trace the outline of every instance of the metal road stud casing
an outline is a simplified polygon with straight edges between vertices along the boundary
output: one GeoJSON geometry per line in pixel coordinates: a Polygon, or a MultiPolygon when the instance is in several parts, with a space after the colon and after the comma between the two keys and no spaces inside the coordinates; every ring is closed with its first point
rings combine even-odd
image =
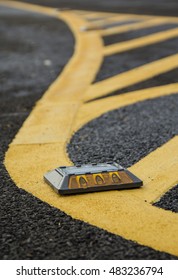
{"type": "Polygon", "coordinates": [[[57,168],[45,174],[44,178],[47,183],[53,187],[56,192],[63,195],[68,194],[72,194],[92,192],[113,190],[124,189],[136,188],[142,186],[143,182],[129,171],[118,164],[114,162],[115,163],[90,164],[84,165],[68,166],[70,167],[62,166],[57,168]]]}

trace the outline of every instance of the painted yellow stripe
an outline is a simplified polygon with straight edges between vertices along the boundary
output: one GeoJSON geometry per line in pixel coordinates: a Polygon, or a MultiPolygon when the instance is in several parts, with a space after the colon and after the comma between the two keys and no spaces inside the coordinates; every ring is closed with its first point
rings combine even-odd
{"type": "Polygon", "coordinates": [[[141,47],[146,46],[160,42],[173,38],[177,37],[178,35],[178,28],[175,28],[170,30],[159,32],[158,32],[152,35],[148,35],[140,38],[134,39],[124,42],[113,44],[108,46],[104,48],[103,54],[106,56],[108,56],[116,53],[120,53],[133,49],[141,47]]]}
{"type": "Polygon", "coordinates": [[[88,101],[95,98],[100,97],[107,95],[107,94],[115,91],[132,85],[137,83],[148,79],[165,72],[169,71],[178,67],[178,54],[175,54],[159,60],[144,65],[133,69],[123,73],[107,79],[97,83],[90,86],[85,95],[84,101],[88,101]]]}
{"type": "Polygon", "coordinates": [[[123,21],[128,22],[126,21],[131,20],[129,16],[120,16],[115,17],[111,16],[112,17],[108,17],[104,19],[103,18],[99,20],[93,21],[87,21],[89,22],[85,25],[86,29],[91,30],[96,28],[96,29],[100,30],[101,28],[101,31],[104,25],[108,25],[117,22],[115,21],[121,22],[125,22],[123,21]]]}
{"type": "Polygon", "coordinates": [[[98,31],[100,32],[100,35],[104,36],[118,34],[129,31],[134,30],[138,30],[148,28],[154,26],[156,26],[167,23],[169,22],[164,19],[153,19],[142,22],[129,24],[122,26],[117,26],[110,28],[98,31]]]}
{"type": "MultiPolygon", "coordinates": [[[[96,14],[93,18],[93,16],[85,16],[85,20],[91,21],[94,22],[99,22],[104,20],[108,20],[116,17],[118,18],[119,16],[117,15],[107,15],[109,14],[104,15],[100,14],[96,14]]],[[[125,16],[120,16],[122,17],[123,17],[125,16]]]]}
{"type": "Polygon", "coordinates": [[[102,28],[103,25],[107,25],[118,22],[118,24],[121,20],[121,22],[125,21],[127,25],[127,21],[130,20],[137,20],[139,19],[132,18],[129,16],[125,15],[121,15],[119,16],[112,16],[104,19],[98,20],[97,20],[90,22],[92,24],[96,26],[100,26],[102,28]]]}
{"type": "Polygon", "coordinates": [[[73,10],[78,13],[89,14],[87,15],[92,14],[94,14],[94,17],[104,16],[105,15],[107,16],[112,15],[110,16],[118,15],[118,16],[122,15],[126,15],[130,17],[135,18],[135,19],[138,18],[146,20],[151,18],[168,20],[170,22],[178,22],[178,17],[169,16],[165,16],[155,15],[157,16],[150,15],[152,16],[148,15],[137,14],[127,13],[119,13],[101,12],[87,11],[77,10],[73,10]]]}
{"type": "Polygon", "coordinates": [[[78,113],[75,123],[73,127],[74,131],[76,131],[80,129],[83,125],[107,112],[121,107],[128,106],[135,103],[149,99],[153,99],[159,97],[178,93],[178,83],[172,83],[174,84],[169,84],[167,85],[154,87],[123,94],[105,98],[103,99],[96,100],[88,103],[83,104],[78,113]]]}
{"type": "MultiPolygon", "coordinates": [[[[103,16],[99,16],[95,18],[91,19],[89,19],[89,21],[94,23],[97,22],[95,23],[102,21],[108,21],[112,20],[110,21],[114,20],[113,21],[117,20],[121,18],[126,18],[130,17],[126,15],[125,16],[121,15],[123,16],[113,15],[107,15],[103,16]]],[[[87,20],[88,20],[86,17],[84,18],[87,20]]]]}
{"type": "MultiPolygon", "coordinates": [[[[95,28],[102,31],[102,28],[104,28],[104,25],[109,25],[113,23],[118,22],[118,23],[121,22],[125,25],[127,25],[127,21],[129,20],[133,20],[135,19],[128,17],[130,16],[121,15],[116,17],[113,17],[113,16],[105,18],[105,19],[102,18],[101,20],[91,21],[89,21],[86,27],[89,29],[92,28],[92,29],[95,28]],[[124,22],[125,20],[125,24],[124,22]]],[[[105,30],[109,30],[111,28],[109,27],[105,30]]]]}
{"type": "MultiPolygon", "coordinates": [[[[57,112],[60,122],[65,121],[68,110],[62,111],[65,102],[69,104],[75,101],[80,111],[81,95],[85,93],[86,89],[96,72],[101,60],[101,43],[95,32],[91,32],[95,38],[95,48],[92,46],[94,37],[87,38],[89,32],[83,37],[79,31],[79,19],[71,13],[66,13],[62,16],[72,28],[78,41],[75,51],[74,56],[65,69],[60,79],[51,86],[31,114],[18,134],[15,141],[11,144],[5,158],[5,164],[10,175],[17,185],[41,199],[66,212],[74,218],[77,218],[129,239],[133,240],[156,249],[178,255],[178,215],[152,206],[145,201],[148,196],[149,202],[157,198],[157,183],[160,179],[157,175],[165,176],[165,172],[169,171],[168,175],[165,179],[161,179],[164,183],[168,181],[170,187],[177,182],[175,177],[169,172],[178,168],[177,164],[178,160],[178,140],[177,136],[161,148],[150,154],[130,169],[137,175],[140,171],[141,177],[146,183],[142,189],[138,190],[115,191],[99,193],[86,194],[78,196],[63,197],[56,194],[48,185],[43,182],[43,174],[47,171],[59,165],[68,163],[68,160],[65,149],[65,144],[68,139],[64,140],[66,136],[58,141],[50,142],[47,141],[36,143],[37,139],[31,141],[30,127],[32,123],[33,115],[36,116],[36,123],[33,119],[33,126],[44,118],[44,107],[48,113],[49,106],[53,110],[55,105],[53,101],[58,102],[59,112],[57,112]],[[72,84],[72,73],[78,77],[82,73],[84,63],[86,67],[92,66],[93,73],[87,72],[88,77],[80,80],[81,89],[77,83],[72,84]],[[167,166],[162,165],[162,156],[168,157],[167,166]],[[74,97],[72,101],[66,99],[64,92],[67,94],[69,99],[72,95],[72,86],[74,97]],[[91,57],[96,61],[96,68],[94,68],[94,60],[91,64],[91,57]],[[151,162],[153,166],[152,170],[147,168],[151,162]],[[86,52],[85,56],[80,56],[81,51],[86,52]],[[163,170],[157,169],[157,166],[162,166],[163,170]],[[87,50],[83,50],[83,46],[88,47],[87,50]],[[69,81],[65,81],[69,74],[69,81]],[[173,157],[169,156],[174,151],[173,157]],[[156,184],[151,184],[153,179],[156,184]],[[152,187],[152,193],[148,190],[152,187]],[[149,176],[152,176],[151,181],[149,176]],[[28,136],[28,143],[26,133],[28,136]]],[[[47,134],[46,129],[54,125],[55,122],[51,122],[50,112],[46,116],[41,133],[41,137],[47,134]]],[[[70,136],[75,127],[74,123],[78,123],[79,114],[76,108],[72,123],[66,123],[71,129],[70,136]]],[[[54,128],[53,134],[60,132],[62,137],[65,128],[59,126],[59,132],[54,128]]],[[[137,91],[132,96],[132,105],[137,101],[137,91]]],[[[94,118],[96,112],[90,113],[90,119],[94,118]]],[[[121,97],[127,102],[128,94],[121,97]]],[[[171,87],[167,90],[167,94],[173,92],[171,87]]],[[[166,183],[163,189],[161,184],[162,191],[166,191],[166,183]]],[[[118,108],[124,105],[124,100],[122,104],[118,104],[118,108]]],[[[165,93],[160,90],[160,95],[165,93]]],[[[177,87],[176,83],[173,87],[177,87]]]]}
{"type": "MultiPolygon", "coordinates": [[[[119,16],[117,17],[122,16],[124,16],[136,19],[141,19],[146,20],[150,18],[156,17],[161,18],[162,16],[143,15],[134,14],[124,13],[119,13],[103,12],[95,12],[91,11],[89,12],[83,11],[86,16],[85,20],[86,19],[90,18],[91,19],[97,18],[105,16],[119,16]]],[[[168,17],[168,18],[176,20],[178,18],[172,17],[168,17]]],[[[80,10],[76,10],[74,11],[81,12],[81,10],[79,11],[80,10]]]]}
{"type": "Polygon", "coordinates": [[[90,11],[74,10],[74,12],[77,11],[75,12],[79,12],[81,13],[82,11],[83,15],[81,16],[83,16],[85,20],[98,18],[100,17],[107,16],[105,17],[117,15],[113,13],[98,12],[90,11]]]}
{"type": "MultiPolygon", "coordinates": [[[[144,188],[139,190],[135,195],[138,198],[145,200],[150,203],[152,203],[160,199],[163,193],[165,193],[171,188],[178,184],[178,176],[177,172],[178,168],[178,136],[176,136],[166,144],[156,150],[156,152],[150,154],[147,159],[141,161],[136,165],[129,169],[133,172],[136,172],[137,176],[144,177],[144,188]]],[[[177,93],[178,95],[178,90],[177,93]]]]}

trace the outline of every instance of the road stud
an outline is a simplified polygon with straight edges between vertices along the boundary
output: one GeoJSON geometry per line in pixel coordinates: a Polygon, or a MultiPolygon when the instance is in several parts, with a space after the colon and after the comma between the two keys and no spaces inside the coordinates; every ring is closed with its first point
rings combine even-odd
{"type": "Polygon", "coordinates": [[[91,164],[71,166],[62,166],[55,169],[49,172],[44,175],[44,180],[50,185],[51,185],[56,192],[62,195],[84,193],[102,191],[116,190],[137,188],[142,186],[143,182],[129,171],[118,164],[114,162],[115,163],[109,163],[91,164]]]}

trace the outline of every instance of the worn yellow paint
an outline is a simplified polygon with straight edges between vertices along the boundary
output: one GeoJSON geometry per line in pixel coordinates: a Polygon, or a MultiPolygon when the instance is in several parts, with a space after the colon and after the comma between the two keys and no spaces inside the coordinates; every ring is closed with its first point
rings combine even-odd
{"type": "Polygon", "coordinates": [[[117,90],[119,90],[137,83],[151,78],[159,74],[169,71],[178,67],[178,54],[175,54],[147,64],[140,66],[128,71],[112,77],[104,80],[100,82],[94,84],[89,87],[84,97],[85,102],[95,98],[104,96],[108,94],[117,90]]]}
{"type": "Polygon", "coordinates": [[[113,44],[105,47],[103,51],[104,56],[108,56],[116,53],[120,53],[133,49],[140,47],[146,46],[160,42],[173,38],[177,37],[178,35],[178,28],[175,28],[170,30],[158,32],[152,35],[148,35],[140,38],[134,39],[124,42],[113,44]]]}
{"type": "Polygon", "coordinates": [[[91,21],[90,24],[98,27],[98,26],[102,28],[103,24],[104,25],[110,24],[118,22],[119,23],[120,21],[123,22],[125,21],[126,23],[124,24],[127,24],[127,21],[130,20],[137,20],[139,19],[131,18],[129,17],[131,16],[125,15],[120,16],[122,15],[118,16],[110,16],[110,17],[98,20],[91,21]]]}
{"type": "Polygon", "coordinates": [[[119,13],[102,12],[85,11],[79,10],[74,10],[74,12],[80,15],[86,20],[93,20],[105,17],[106,19],[106,20],[110,17],[122,17],[138,19],[143,19],[141,20],[147,19],[152,17],[153,16],[145,15],[128,14],[124,13],[125,14],[119,13]]]}
{"type": "Polygon", "coordinates": [[[114,13],[110,13],[100,12],[100,13],[92,11],[85,11],[79,10],[81,11],[75,10],[73,11],[75,12],[79,13],[77,12],[83,13],[82,15],[86,20],[90,20],[100,17],[106,16],[106,17],[114,15],[112,14],[114,13]]]}
{"type": "MultiPolygon", "coordinates": [[[[91,21],[95,23],[95,22],[98,23],[102,22],[103,24],[103,22],[106,23],[112,21],[110,22],[114,22],[117,21],[121,19],[126,19],[126,20],[131,17],[128,15],[119,15],[115,14],[109,15],[108,14],[106,15],[101,17],[89,18],[91,21]]],[[[88,16],[83,17],[86,19],[88,19],[88,16]]]]}
{"type": "MultiPolygon", "coordinates": [[[[85,11],[79,10],[81,11],[75,10],[74,11],[78,13],[82,13],[82,17],[83,16],[87,19],[92,19],[101,17],[106,16],[106,17],[111,16],[128,16],[130,18],[145,20],[146,20],[153,17],[156,18],[163,18],[162,16],[143,15],[132,14],[128,13],[119,13],[103,12],[97,12],[89,11],[85,11]]],[[[168,17],[164,16],[165,19],[166,18],[172,20],[172,19],[176,21],[177,20],[178,20],[176,17],[168,17]]]]}
{"type": "Polygon", "coordinates": [[[140,19],[148,20],[146,19],[154,18],[168,20],[170,22],[178,22],[178,18],[177,17],[169,16],[162,16],[158,15],[154,16],[137,14],[127,13],[123,13],[125,14],[120,13],[98,12],[89,11],[77,10],[73,10],[77,13],[83,16],[87,15],[87,16],[94,15],[94,17],[101,17],[105,15],[106,16],[112,15],[116,15],[117,14],[118,16],[123,15],[127,15],[131,18],[140,19]]]}
{"type": "Polygon", "coordinates": [[[154,19],[147,20],[137,23],[128,24],[123,26],[116,26],[106,29],[100,30],[100,35],[104,36],[118,34],[125,32],[136,30],[144,29],[155,26],[167,23],[168,21],[164,19],[158,19],[152,18],[154,19]]]}
{"type": "MultiPolygon", "coordinates": [[[[93,29],[97,29],[101,31],[101,33],[105,25],[107,25],[117,22],[124,22],[125,20],[125,24],[123,25],[127,25],[127,21],[130,20],[138,20],[134,18],[130,18],[130,16],[126,15],[120,15],[118,16],[111,16],[103,18],[103,16],[99,21],[98,19],[96,20],[89,21],[87,25],[85,26],[88,30],[93,29]]],[[[111,29],[109,28],[107,29],[105,30],[107,30],[111,29]]],[[[117,28],[119,28],[118,25],[117,28]]],[[[85,16],[84,18],[86,18],[85,16]]],[[[123,27],[122,25],[121,27],[123,27]]]]}
{"type": "MultiPolygon", "coordinates": [[[[43,181],[43,174],[47,171],[59,165],[68,164],[68,158],[66,154],[65,147],[68,136],[71,136],[73,128],[80,124],[85,123],[86,119],[83,121],[80,114],[84,107],[90,109],[89,115],[87,121],[92,120],[96,115],[95,108],[101,111],[99,100],[82,106],[81,98],[86,92],[101,63],[101,53],[102,46],[100,38],[97,32],[80,33],[80,26],[85,23],[80,18],[71,12],[64,12],[56,15],[65,20],[72,29],[75,35],[77,41],[75,51],[73,57],[63,72],[61,77],[57,79],[47,91],[44,96],[37,104],[35,108],[27,119],[6,153],[5,162],[6,167],[11,177],[17,185],[41,199],[62,210],[74,217],[107,230],[113,233],[138,242],[156,249],[178,255],[178,215],[152,206],[150,202],[157,200],[161,194],[178,182],[178,178],[175,171],[178,167],[178,137],[174,138],[162,147],[153,152],[129,169],[137,175],[144,181],[144,188],[137,190],[131,190],[84,194],[79,196],[73,196],[63,197],[58,195],[47,185],[43,181]],[[52,118],[59,118],[60,122],[64,121],[66,130],[64,135],[64,126],[56,127],[55,122],[51,122],[52,118]],[[75,82],[75,78],[81,76],[80,83],[75,82]],[[69,123],[66,119],[66,114],[69,114],[69,123]],[[48,128],[54,137],[48,135],[48,128]],[[72,118],[72,112],[68,113],[74,108],[74,113],[72,118]],[[93,48],[93,40],[95,40],[95,45],[93,48]],[[164,164],[164,158],[168,159],[164,164]],[[88,71],[84,69],[92,69],[88,71]],[[45,120],[43,120],[45,112],[45,120]],[[173,155],[170,154],[174,151],[173,155]]],[[[144,100],[149,97],[148,91],[145,90],[143,99],[141,97],[141,91],[123,95],[122,102],[118,100],[117,109],[125,105],[123,104],[133,104],[139,100],[144,100]]],[[[173,84],[169,86],[153,88],[152,97],[175,93],[177,89],[177,84],[173,84]]],[[[111,104],[115,99],[108,98],[110,106],[106,109],[106,104],[102,103],[103,110],[115,108],[116,104],[111,104]]],[[[23,4],[23,9],[35,11],[35,7],[27,4],[23,4]]],[[[15,1],[12,6],[16,6],[15,1]]],[[[37,11],[40,12],[39,6],[37,11]]]]}

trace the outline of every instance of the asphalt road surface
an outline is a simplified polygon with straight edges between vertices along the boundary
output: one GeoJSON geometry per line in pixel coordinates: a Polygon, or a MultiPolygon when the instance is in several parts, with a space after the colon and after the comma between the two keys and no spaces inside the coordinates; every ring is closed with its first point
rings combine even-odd
{"type": "MultiPolygon", "coordinates": [[[[34,196],[16,185],[6,169],[4,162],[5,155],[8,147],[37,102],[52,83],[60,74],[74,53],[75,38],[72,32],[64,21],[43,14],[39,14],[21,9],[15,9],[10,7],[0,6],[0,139],[0,244],[0,259],[177,259],[178,255],[155,249],[138,243],[73,217],[34,196]]],[[[178,134],[178,94],[170,94],[111,110],[92,120],[74,133],[67,146],[67,150],[69,157],[74,164],[78,163],[110,161],[114,160],[119,162],[126,167],[130,167],[166,143],[178,134]]],[[[155,43],[105,57],[95,78],[92,82],[93,86],[100,82],[149,63],[177,54],[178,38],[175,36],[164,41],[155,43]]],[[[37,1],[22,1],[46,6],[79,10],[84,10],[155,15],[178,16],[177,1],[142,1],[78,1],[37,1]]],[[[123,96],[130,92],[177,83],[178,66],[165,72],[161,72],[153,76],[116,90],[112,90],[103,96],[88,99],[86,104],[90,104],[91,100],[105,100],[109,97],[123,96]]],[[[178,21],[173,23],[167,22],[161,26],[157,26],[119,34],[103,36],[103,44],[106,46],[152,34],[166,30],[167,31],[178,27],[178,21]]],[[[172,189],[167,192],[153,206],[169,212],[178,213],[178,188],[175,184],[172,189]]],[[[31,177],[33,177],[33,170],[31,170],[31,177]]]]}
{"type": "Polygon", "coordinates": [[[137,0],[133,2],[132,0],[109,0],[111,1],[103,0],[87,0],[83,1],[79,0],[71,1],[73,0],[59,0],[61,1],[55,0],[33,0],[29,1],[27,0],[22,2],[28,2],[41,5],[53,7],[64,8],[94,11],[100,11],[125,13],[129,13],[157,15],[163,15],[168,16],[166,15],[178,16],[178,4],[176,0],[169,0],[171,1],[161,0],[154,1],[152,0],[137,0]]]}

